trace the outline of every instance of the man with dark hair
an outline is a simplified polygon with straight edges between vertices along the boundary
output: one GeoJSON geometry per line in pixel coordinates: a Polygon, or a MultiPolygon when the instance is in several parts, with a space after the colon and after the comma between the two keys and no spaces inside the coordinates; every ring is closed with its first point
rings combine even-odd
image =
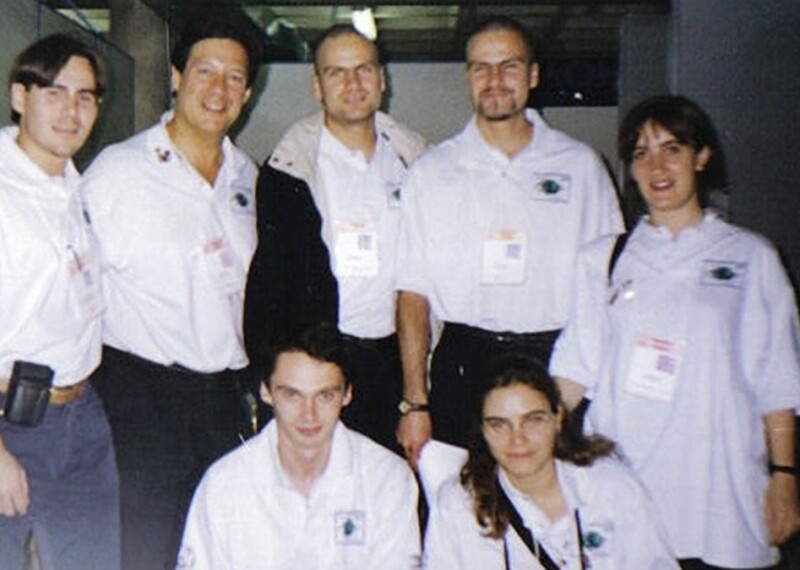
{"type": "Polygon", "coordinates": [[[211,466],[197,489],[188,517],[178,567],[197,570],[268,568],[277,570],[314,569],[388,570],[418,568],[420,547],[416,509],[417,487],[412,473],[400,458],[344,425],[339,419],[341,411],[352,401],[352,387],[346,373],[348,353],[339,334],[330,326],[320,325],[276,349],[266,359],[261,398],[273,408],[274,418],[259,435],[211,466]]]}
{"type": "Polygon", "coordinates": [[[530,90],[538,85],[539,71],[528,36],[522,25],[508,18],[496,18],[478,25],[466,43],[466,76],[475,115],[463,132],[432,149],[412,168],[404,192],[398,259],[398,330],[404,371],[404,414],[399,423],[398,436],[410,460],[415,463],[422,445],[432,436],[465,447],[467,440],[470,397],[482,373],[481,364],[502,353],[519,351],[537,357],[545,366],[560,328],[565,324],[576,255],[581,246],[601,235],[619,231],[622,227],[615,191],[604,167],[594,152],[585,145],[549,127],[535,111],[526,108],[530,90]],[[431,394],[428,402],[427,359],[430,343],[429,312],[445,323],[430,366],[431,394]]]}
{"type": "Polygon", "coordinates": [[[112,424],[120,473],[123,566],[126,570],[174,568],[184,518],[195,487],[205,468],[251,432],[242,403],[242,386],[249,385],[248,359],[242,343],[241,317],[245,276],[256,241],[253,191],[257,170],[252,161],[225,136],[250,96],[260,54],[244,23],[215,18],[203,20],[186,32],[191,41],[179,40],[172,70],[174,106],[157,125],[101,153],[87,172],[82,190],[100,245],[105,299],[103,363],[95,380],[112,424]]]}
{"type": "Polygon", "coordinates": [[[354,355],[354,399],[344,417],[349,426],[388,447],[395,447],[396,407],[403,387],[395,327],[395,245],[399,220],[400,190],[409,166],[425,147],[422,138],[378,110],[386,84],[376,45],[350,26],[337,24],[322,34],[315,50],[313,91],[323,111],[300,121],[291,127],[261,170],[257,190],[259,240],[248,278],[245,315],[245,336],[250,356],[254,356],[265,342],[274,342],[316,323],[330,322],[345,334],[345,341],[354,355]]]}
{"type": "Polygon", "coordinates": [[[28,47],[15,60],[9,78],[12,115],[16,124],[0,131],[0,402],[0,567],[22,569],[32,538],[42,570],[111,570],[119,568],[118,480],[109,426],[100,401],[87,379],[101,360],[101,301],[98,259],[78,193],[79,174],[70,159],[86,141],[97,118],[99,101],[105,86],[100,57],[82,42],[62,34],[45,37],[28,47]]]}

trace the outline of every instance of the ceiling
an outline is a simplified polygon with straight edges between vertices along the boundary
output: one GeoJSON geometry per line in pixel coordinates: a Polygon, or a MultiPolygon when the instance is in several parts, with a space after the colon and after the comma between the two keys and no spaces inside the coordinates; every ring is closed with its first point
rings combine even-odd
{"type": "MultiPolygon", "coordinates": [[[[333,24],[349,21],[353,8],[368,6],[373,8],[379,34],[378,41],[386,58],[393,61],[458,61],[463,57],[461,48],[466,30],[476,22],[489,16],[504,15],[516,18],[532,30],[541,57],[549,59],[593,58],[616,58],[618,53],[618,33],[621,19],[628,14],[663,14],[669,12],[670,0],[618,0],[614,1],[536,0],[501,2],[450,1],[342,2],[258,0],[141,0],[173,24],[206,12],[223,9],[243,10],[265,35],[267,60],[300,61],[308,58],[309,46],[324,29],[333,24]]],[[[101,33],[108,32],[108,0],[48,0],[47,5],[92,26],[101,33]]]]}

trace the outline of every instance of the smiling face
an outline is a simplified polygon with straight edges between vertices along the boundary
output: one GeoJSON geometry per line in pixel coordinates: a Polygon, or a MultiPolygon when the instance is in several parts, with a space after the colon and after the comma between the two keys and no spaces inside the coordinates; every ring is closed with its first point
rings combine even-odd
{"type": "Polygon", "coordinates": [[[192,48],[185,66],[182,72],[173,67],[172,72],[172,86],[176,92],[174,121],[183,129],[202,135],[207,135],[220,139],[224,137],[228,129],[236,120],[250,95],[250,90],[247,86],[248,78],[248,57],[245,48],[235,40],[210,38],[197,42],[192,48]]]}
{"type": "Polygon", "coordinates": [[[554,413],[545,395],[522,383],[513,383],[508,386],[493,389],[485,397],[483,407],[482,433],[492,455],[516,488],[524,488],[524,482],[550,473],[554,466],[554,457],[553,453],[556,437],[561,420],[561,412],[554,413]]]}
{"type": "Polygon", "coordinates": [[[503,121],[515,118],[524,112],[529,93],[538,83],[538,65],[530,63],[525,42],[517,33],[511,30],[498,29],[486,31],[473,36],[467,47],[467,78],[471,101],[479,121],[503,121]]]}
{"type": "Polygon", "coordinates": [[[89,61],[82,57],[72,56],[52,81],[52,85],[41,87],[34,84],[27,88],[18,82],[11,85],[11,106],[20,116],[17,142],[24,152],[50,176],[62,175],[67,162],[83,145],[90,133],[98,114],[95,76],[89,61]]]}
{"type": "Polygon", "coordinates": [[[385,86],[385,79],[383,69],[378,60],[378,53],[376,47],[358,34],[349,33],[326,39],[319,49],[313,81],[314,95],[322,105],[325,112],[326,124],[343,125],[355,124],[371,120],[380,105],[385,86]]]}
{"type": "Polygon", "coordinates": [[[336,364],[317,360],[302,352],[283,352],[277,358],[273,374],[269,380],[269,387],[262,383],[261,390],[262,399],[273,407],[278,434],[279,449],[283,452],[303,454],[328,451],[331,444],[333,432],[343,407],[349,404],[352,396],[352,388],[346,384],[344,376],[336,364]]]}
{"type": "Polygon", "coordinates": [[[704,169],[710,157],[710,150],[704,146],[699,152],[689,145],[679,142],[673,134],[659,125],[649,121],[642,128],[632,155],[630,171],[647,206],[653,225],[687,225],[703,217],[698,195],[697,173],[704,169]]]}

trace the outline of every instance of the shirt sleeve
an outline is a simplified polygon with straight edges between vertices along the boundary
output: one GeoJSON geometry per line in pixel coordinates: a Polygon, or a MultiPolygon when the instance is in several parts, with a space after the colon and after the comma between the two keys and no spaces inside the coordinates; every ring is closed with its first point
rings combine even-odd
{"type": "Polygon", "coordinates": [[[425,541],[422,567],[428,570],[457,570],[468,567],[462,563],[461,550],[469,541],[470,537],[458,532],[459,518],[471,515],[462,509],[454,508],[453,494],[457,491],[455,480],[451,480],[440,488],[435,504],[431,508],[425,534],[425,541]]]}
{"type": "Polygon", "coordinates": [[[764,414],[779,410],[800,407],[800,327],[798,323],[798,311],[793,290],[776,252],[770,245],[761,245],[756,251],[749,268],[748,283],[739,329],[741,353],[749,387],[756,400],[759,413],[764,414]]]}
{"type": "Polygon", "coordinates": [[[615,238],[609,237],[597,241],[584,248],[579,254],[576,264],[575,278],[567,324],[560,335],[555,345],[549,368],[550,374],[554,377],[566,378],[590,388],[596,384],[602,363],[602,358],[607,342],[606,308],[609,295],[607,273],[607,263],[615,238]]]}
{"type": "Polygon", "coordinates": [[[585,191],[582,197],[583,217],[581,243],[585,245],[602,236],[624,232],[624,226],[619,206],[618,196],[614,185],[605,166],[596,154],[592,152],[587,166],[584,183],[585,191]]]}
{"type": "Polygon", "coordinates": [[[401,194],[401,216],[398,237],[396,266],[397,268],[396,289],[420,294],[425,296],[429,294],[428,289],[425,250],[425,241],[421,200],[422,181],[424,177],[418,162],[412,167],[401,194]]]}
{"type": "Polygon", "coordinates": [[[405,465],[401,465],[402,473],[397,476],[398,484],[388,484],[384,486],[380,507],[374,511],[379,521],[368,566],[368,570],[407,570],[419,568],[420,558],[420,536],[417,512],[418,498],[418,488],[412,472],[405,465]]]}
{"type": "Polygon", "coordinates": [[[224,513],[214,513],[214,496],[207,475],[201,482],[195,493],[187,518],[178,558],[177,570],[234,570],[221,542],[226,535],[224,513]]]}

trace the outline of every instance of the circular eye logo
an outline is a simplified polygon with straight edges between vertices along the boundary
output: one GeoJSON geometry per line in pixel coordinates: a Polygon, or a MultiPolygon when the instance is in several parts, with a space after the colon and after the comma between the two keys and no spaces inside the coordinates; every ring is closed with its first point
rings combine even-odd
{"type": "Polygon", "coordinates": [[[728,281],[736,277],[736,272],[732,268],[725,266],[721,266],[715,268],[710,271],[712,277],[719,280],[728,281]]]}
{"type": "Polygon", "coordinates": [[[562,188],[560,184],[556,181],[551,179],[547,179],[539,183],[539,188],[541,192],[548,195],[552,195],[556,194],[560,192],[562,188]]]}

